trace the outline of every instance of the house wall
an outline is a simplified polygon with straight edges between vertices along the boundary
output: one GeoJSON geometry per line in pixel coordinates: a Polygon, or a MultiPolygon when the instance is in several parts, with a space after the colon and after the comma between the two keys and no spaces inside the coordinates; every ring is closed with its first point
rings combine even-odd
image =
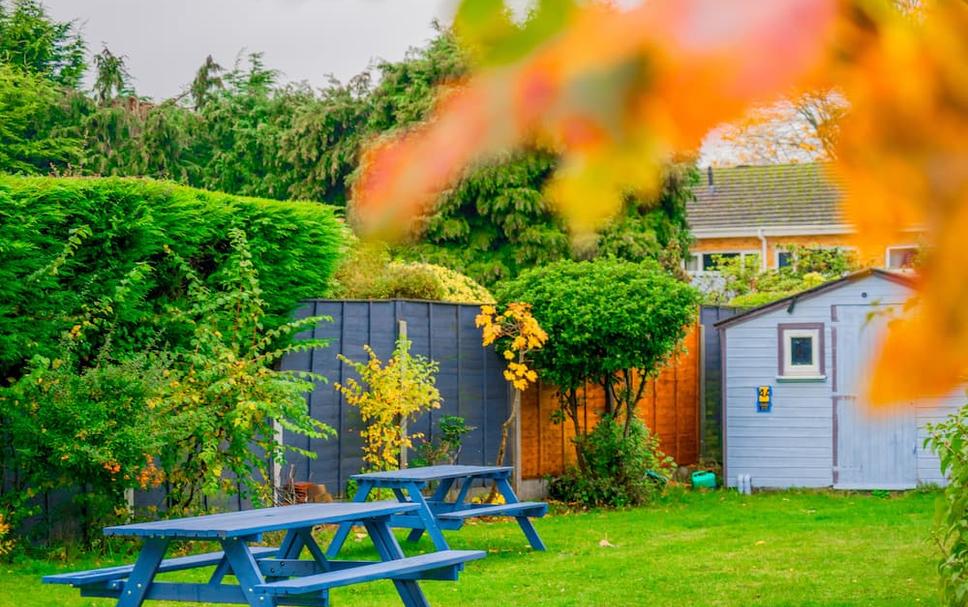
{"type": "MultiPolygon", "coordinates": [[[[875,274],[797,302],[791,312],[785,307],[755,315],[742,322],[722,328],[725,386],[724,404],[725,470],[727,486],[735,486],[737,474],[750,474],[756,487],[824,487],[833,485],[833,403],[832,376],[835,366],[832,329],[832,305],[900,304],[910,295],[909,288],[875,274]],[[778,382],[778,327],[780,323],[823,323],[825,380],[805,382],[778,382]],[[773,407],[771,413],[757,413],[755,405],[755,390],[760,385],[773,385],[773,407]]],[[[947,398],[916,402],[916,417],[922,444],[925,423],[939,420],[957,408],[965,399],[953,395],[947,398]]],[[[919,444],[917,457],[920,482],[942,482],[937,459],[919,444]]]]}
{"type": "MultiPolygon", "coordinates": [[[[849,234],[828,234],[824,235],[766,236],[767,246],[766,267],[771,268],[777,267],[777,250],[793,246],[824,247],[854,247],[853,236],[849,234]]],[[[697,238],[695,242],[690,248],[691,253],[728,252],[761,252],[762,244],[758,237],[750,237],[716,238],[697,238]]],[[[885,263],[886,248],[879,255],[868,261],[876,267],[882,267],[885,263]]],[[[900,242],[890,246],[907,246],[916,242],[916,238],[912,237],[911,241],[900,242]]]]}

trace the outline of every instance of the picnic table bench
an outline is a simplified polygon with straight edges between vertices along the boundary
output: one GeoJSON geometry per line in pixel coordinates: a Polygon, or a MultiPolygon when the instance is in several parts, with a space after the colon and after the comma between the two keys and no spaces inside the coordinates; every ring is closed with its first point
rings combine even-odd
{"type": "MultiPolygon", "coordinates": [[[[359,484],[353,499],[354,503],[365,503],[371,492],[377,489],[391,489],[400,503],[418,505],[417,510],[394,514],[389,521],[391,527],[413,529],[407,539],[414,543],[427,531],[438,551],[450,549],[441,531],[460,529],[468,517],[501,516],[514,517],[534,549],[546,550],[530,519],[545,516],[548,505],[542,502],[520,502],[508,479],[513,472],[513,467],[442,465],[361,474],[350,477],[359,484]],[[494,481],[505,504],[473,504],[465,502],[473,481],[494,481]],[[422,493],[432,481],[439,483],[431,497],[426,499],[422,493]],[[453,503],[446,501],[447,496],[458,482],[460,487],[453,503]]],[[[355,522],[349,521],[341,524],[327,551],[327,557],[335,558],[348,536],[355,522]]]]}
{"type": "Polygon", "coordinates": [[[418,584],[419,580],[456,580],[465,562],[485,557],[484,551],[446,550],[410,557],[404,555],[389,526],[390,517],[418,511],[419,505],[392,502],[307,504],[110,527],[103,529],[106,535],[136,536],[145,538],[136,564],[46,576],[43,583],[66,584],[79,588],[82,596],[117,598],[118,607],[137,607],[150,600],[247,604],[253,606],[299,605],[325,607],[329,605],[329,589],[383,579],[392,580],[405,607],[430,607],[418,584]],[[356,521],[365,527],[382,561],[340,561],[328,560],[310,533],[314,526],[339,523],[356,521]],[[220,543],[222,551],[183,557],[163,559],[169,544],[177,540],[212,540],[220,543]],[[159,582],[154,578],[161,573],[213,566],[214,570],[207,583],[159,582]],[[269,531],[286,531],[279,548],[248,546],[269,531]],[[228,574],[236,576],[238,584],[222,583],[228,574]],[[307,549],[312,559],[299,559],[303,549],[307,549]]]}

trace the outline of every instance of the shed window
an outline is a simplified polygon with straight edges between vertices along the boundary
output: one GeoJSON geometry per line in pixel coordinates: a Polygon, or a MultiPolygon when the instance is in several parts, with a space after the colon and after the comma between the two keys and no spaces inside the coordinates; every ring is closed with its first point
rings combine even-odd
{"type": "Polygon", "coordinates": [[[778,375],[783,378],[814,379],[824,379],[823,348],[823,326],[819,324],[814,324],[786,326],[781,325],[779,329],[779,345],[780,350],[778,375]]]}
{"type": "Polygon", "coordinates": [[[814,338],[811,336],[798,336],[790,338],[791,350],[791,365],[796,366],[811,366],[815,364],[814,350],[814,338]]]}
{"type": "Polygon", "coordinates": [[[904,247],[889,247],[887,250],[887,268],[897,270],[905,270],[914,268],[917,262],[918,251],[918,247],[914,246],[906,246],[904,247]]]}

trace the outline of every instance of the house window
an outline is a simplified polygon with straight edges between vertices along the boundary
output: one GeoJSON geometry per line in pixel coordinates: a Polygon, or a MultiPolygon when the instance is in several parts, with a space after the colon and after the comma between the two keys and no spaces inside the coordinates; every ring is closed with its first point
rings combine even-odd
{"type": "Polygon", "coordinates": [[[699,254],[690,254],[684,261],[684,267],[687,272],[696,272],[700,270],[700,265],[702,262],[702,256],[699,254]]]}
{"type": "Polygon", "coordinates": [[[703,271],[714,271],[718,270],[720,262],[740,257],[740,253],[732,252],[727,252],[725,253],[707,253],[703,254],[702,267],[703,271]]]}
{"type": "Polygon", "coordinates": [[[759,252],[741,252],[731,251],[729,252],[717,252],[697,253],[692,255],[686,259],[684,264],[687,271],[692,273],[709,272],[717,272],[721,263],[724,261],[738,258],[743,260],[744,264],[751,265],[757,269],[760,267],[759,256],[759,252]]]}
{"type": "Polygon", "coordinates": [[[889,247],[887,250],[887,268],[897,270],[914,268],[918,253],[918,247],[914,246],[905,246],[903,247],[889,247]]]}
{"type": "Polygon", "coordinates": [[[779,324],[779,337],[778,376],[782,378],[803,379],[824,379],[823,325],[819,323],[810,323],[806,324],[779,324]]]}
{"type": "Polygon", "coordinates": [[[782,268],[792,266],[794,261],[794,254],[790,251],[777,251],[777,267],[782,268]]]}

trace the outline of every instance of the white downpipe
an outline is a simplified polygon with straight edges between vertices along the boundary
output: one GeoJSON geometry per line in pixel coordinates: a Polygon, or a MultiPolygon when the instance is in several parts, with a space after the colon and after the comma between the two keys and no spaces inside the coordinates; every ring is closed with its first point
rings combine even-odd
{"type": "Polygon", "coordinates": [[[766,236],[764,234],[764,228],[758,228],[756,236],[760,240],[761,246],[761,270],[765,270],[768,269],[769,265],[767,257],[768,251],[768,245],[766,236]]]}

